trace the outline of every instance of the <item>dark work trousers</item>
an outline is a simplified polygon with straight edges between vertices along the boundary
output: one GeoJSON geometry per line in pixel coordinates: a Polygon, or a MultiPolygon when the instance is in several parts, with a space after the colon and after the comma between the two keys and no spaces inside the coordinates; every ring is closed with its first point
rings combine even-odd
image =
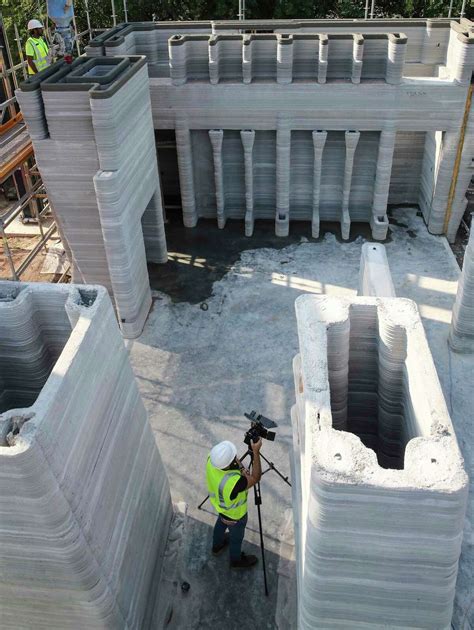
{"type": "Polygon", "coordinates": [[[229,530],[229,540],[230,560],[233,561],[241,560],[241,548],[247,522],[248,518],[247,514],[234,524],[230,524],[229,520],[219,514],[214,528],[213,539],[213,546],[220,546],[224,541],[224,536],[227,529],[229,530]],[[225,522],[221,519],[223,518],[225,522]]]}

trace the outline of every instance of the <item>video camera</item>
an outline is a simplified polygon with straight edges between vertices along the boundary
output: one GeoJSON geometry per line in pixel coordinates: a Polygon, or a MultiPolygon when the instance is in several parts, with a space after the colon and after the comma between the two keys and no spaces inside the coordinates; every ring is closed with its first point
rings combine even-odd
{"type": "Polygon", "coordinates": [[[277,433],[267,430],[278,426],[276,422],[260,414],[258,414],[253,410],[249,413],[244,413],[244,416],[251,421],[251,427],[245,434],[244,443],[250,446],[252,442],[257,442],[261,438],[266,439],[270,441],[274,441],[277,433]]]}

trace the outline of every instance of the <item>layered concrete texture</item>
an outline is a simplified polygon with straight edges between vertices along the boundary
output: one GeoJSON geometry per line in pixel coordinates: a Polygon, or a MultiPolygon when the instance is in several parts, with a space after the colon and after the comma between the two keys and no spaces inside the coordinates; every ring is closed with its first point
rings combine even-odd
{"type": "Polygon", "coordinates": [[[71,252],[75,281],[100,284],[107,287],[112,297],[124,337],[135,337],[140,333],[152,302],[146,262],[167,262],[167,253],[146,64],[141,57],[94,59],[80,58],[70,65],[58,63],[23,84],[17,93],[33,142],[37,161],[62,234],[71,252]]]}
{"type": "Polygon", "coordinates": [[[455,304],[453,308],[451,325],[449,337],[449,342],[450,346],[454,351],[462,353],[474,353],[474,230],[472,229],[464,257],[463,263],[463,267],[458,286],[455,304]]]}
{"type": "Polygon", "coordinates": [[[293,459],[293,501],[296,531],[299,628],[399,628],[450,629],[468,486],[461,456],[416,305],[409,300],[396,298],[304,296],[295,301],[300,353],[294,360],[296,403],[292,410],[294,452],[293,459]]]}
{"type": "Polygon", "coordinates": [[[0,488],[2,499],[0,507],[0,613],[2,630],[16,630],[20,628],[63,629],[142,629],[152,578],[160,572],[171,516],[171,503],[168,483],[107,292],[103,287],[2,282],[0,286],[0,488]]]}
{"type": "Polygon", "coordinates": [[[319,221],[338,221],[343,239],[350,237],[351,222],[369,222],[374,239],[383,240],[388,233],[387,204],[420,204],[430,232],[454,239],[466,204],[466,192],[471,178],[474,149],[472,130],[472,105],[468,93],[474,62],[473,24],[468,19],[392,20],[293,20],[122,24],[92,41],[87,48],[87,55],[145,54],[149,69],[152,110],[158,145],[167,147],[159,154],[164,198],[180,199],[184,224],[193,228],[200,218],[214,218],[221,229],[228,218],[244,220],[246,236],[252,234],[255,219],[273,219],[277,236],[288,235],[290,221],[311,221],[311,235],[319,236],[319,221]],[[179,187],[172,182],[179,177],[179,187]]]}

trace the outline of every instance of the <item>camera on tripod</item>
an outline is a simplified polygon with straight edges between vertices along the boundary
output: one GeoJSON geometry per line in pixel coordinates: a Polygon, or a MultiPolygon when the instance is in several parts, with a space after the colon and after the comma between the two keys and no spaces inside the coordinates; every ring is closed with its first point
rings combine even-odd
{"type": "Polygon", "coordinates": [[[244,443],[250,446],[252,442],[257,442],[261,438],[266,439],[270,441],[274,441],[277,433],[267,430],[278,426],[276,422],[252,410],[250,413],[244,413],[244,416],[251,421],[251,427],[245,434],[244,443]]]}

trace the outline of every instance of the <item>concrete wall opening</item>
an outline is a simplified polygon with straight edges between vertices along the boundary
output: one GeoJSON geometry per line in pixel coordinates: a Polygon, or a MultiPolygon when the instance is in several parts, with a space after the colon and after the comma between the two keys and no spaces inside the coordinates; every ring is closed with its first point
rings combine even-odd
{"type": "Polygon", "coordinates": [[[173,212],[181,210],[181,194],[179,180],[175,130],[161,130],[155,130],[155,140],[157,152],[158,166],[162,194],[165,212],[173,212]]]}
{"type": "Polygon", "coordinates": [[[11,409],[29,407],[34,404],[52,371],[72,331],[71,325],[64,308],[58,308],[58,298],[64,307],[67,295],[63,294],[53,300],[46,295],[26,293],[22,290],[14,292],[0,288],[0,302],[4,302],[0,319],[0,414],[11,409]]]}
{"type": "Polygon", "coordinates": [[[329,359],[329,380],[334,427],[357,435],[366,447],[375,451],[379,465],[384,468],[403,469],[405,448],[409,441],[421,434],[410,397],[405,366],[407,350],[406,330],[401,326],[382,324],[379,320],[376,305],[360,305],[354,304],[350,307],[349,318],[346,322],[334,326],[328,330],[328,357],[335,356],[339,362],[342,353],[345,359],[334,370],[329,359]]]}

